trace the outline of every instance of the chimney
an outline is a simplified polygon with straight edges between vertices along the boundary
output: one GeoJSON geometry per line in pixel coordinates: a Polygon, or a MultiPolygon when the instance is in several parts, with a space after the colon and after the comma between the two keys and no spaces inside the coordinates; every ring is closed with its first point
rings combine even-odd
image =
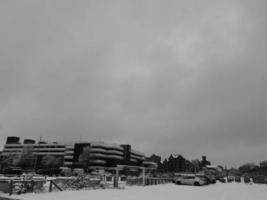
{"type": "Polygon", "coordinates": [[[202,161],[206,162],[206,156],[202,156],[202,161]]]}

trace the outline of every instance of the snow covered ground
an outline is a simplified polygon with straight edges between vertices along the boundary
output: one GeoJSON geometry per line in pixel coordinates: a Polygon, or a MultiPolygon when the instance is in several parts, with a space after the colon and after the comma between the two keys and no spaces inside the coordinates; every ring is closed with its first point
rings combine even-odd
{"type": "Polygon", "coordinates": [[[243,183],[217,183],[215,184],[202,187],[188,186],[176,185],[172,184],[149,186],[144,187],[138,186],[130,186],[123,189],[114,189],[78,191],[71,191],[57,192],[38,194],[34,194],[12,195],[12,198],[16,199],[27,200],[87,200],[91,199],[96,200],[157,200],[171,199],[198,200],[263,200],[267,200],[267,185],[256,185],[258,184],[247,185],[243,183]]]}

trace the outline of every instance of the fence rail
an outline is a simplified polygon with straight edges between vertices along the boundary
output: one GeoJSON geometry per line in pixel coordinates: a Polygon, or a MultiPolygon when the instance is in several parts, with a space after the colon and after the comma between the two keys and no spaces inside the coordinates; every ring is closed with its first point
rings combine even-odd
{"type": "Polygon", "coordinates": [[[145,183],[143,183],[143,179],[141,178],[137,178],[127,179],[127,185],[156,185],[168,183],[170,183],[174,180],[171,178],[164,178],[148,177],[150,178],[145,178],[145,183]]]}
{"type": "Polygon", "coordinates": [[[14,193],[19,194],[29,192],[34,192],[38,190],[42,191],[44,183],[45,184],[46,181],[44,180],[1,180],[0,183],[0,190],[5,193],[9,193],[9,195],[12,195],[14,193]]]}
{"type": "MultiPolygon", "coordinates": [[[[14,194],[18,194],[32,192],[46,192],[59,191],[70,190],[89,189],[104,188],[108,186],[112,188],[120,187],[121,182],[116,184],[117,179],[114,178],[112,182],[108,184],[100,180],[92,180],[82,177],[77,177],[73,178],[57,178],[50,180],[0,180],[0,190],[10,195],[14,194]]],[[[124,181],[125,185],[136,185],[145,186],[163,184],[172,182],[172,178],[163,178],[148,177],[144,178],[129,178],[124,181]]]]}

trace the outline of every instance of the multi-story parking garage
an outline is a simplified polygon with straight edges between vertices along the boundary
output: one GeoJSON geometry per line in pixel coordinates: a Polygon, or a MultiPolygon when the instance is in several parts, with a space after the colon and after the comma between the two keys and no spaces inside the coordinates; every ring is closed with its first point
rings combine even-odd
{"type": "Polygon", "coordinates": [[[38,161],[42,157],[48,155],[59,156],[64,158],[64,166],[72,167],[79,162],[79,158],[85,148],[89,148],[90,168],[112,167],[116,167],[118,165],[123,165],[142,166],[145,159],[145,154],[141,152],[132,149],[130,145],[121,145],[102,142],[83,142],[63,143],[53,142],[51,143],[40,141],[36,143],[34,140],[26,139],[21,143],[19,137],[8,137],[5,145],[4,146],[2,156],[7,156],[13,154],[22,154],[26,149],[31,150],[33,155],[36,155],[38,161]]]}

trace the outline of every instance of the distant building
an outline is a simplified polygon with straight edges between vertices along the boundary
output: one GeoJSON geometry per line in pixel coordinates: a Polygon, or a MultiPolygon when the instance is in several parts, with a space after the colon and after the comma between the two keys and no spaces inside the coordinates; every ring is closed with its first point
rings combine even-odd
{"type": "Polygon", "coordinates": [[[147,160],[152,161],[158,164],[161,163],[161,156],[160,156],[153,154],[151,156],[147,158],[147,160]]]}
{"type": "Polygon", "coordinates": [[[170,172],[177,172],[186,171],[186,159],[181,155],[174,155],[172,153],[168,159],[167,168],[169,173],[170,172]]]}
{"type": "Polygon", "coordinates": [[[211,173],[217,178],[219,178],[223,176],[224,174],[225,176],[223,167],[216,165],[208,165],[206,166],[205,166],[204,170],[207,170],[211,173]]]}
{"type": "Polygon", "coordinates": [[[260,164],[260,168],[266,168],[267,166],[267,161],[261,161],[260,164]]]}
{"type": "Polygon", "coordinates": [[[227,173],[228,175],[233,176],[240,175],[241,173],[239,170],[232,167],[232,168],[229,169],[227,173]]]}
{"type": "Polygon", "coordinates": [[[194,166],[191,161],[187,160],[185,162],[185,171],[195,172],[195,170],[194,166]]]}
{"type": "Polygon", "coordinates": [[[72,167],[78,165],[80,161],[79,158],[82,153],[84,148],[89,148],[90,165],[89,168],[98,168],[115,167],[118,165],[124,165],[143,166],[143,161],[145,161],[145,154],[141,152],[135,150],[131,148],[131,145],[124,145],[114,144],[102,142],[84,142],[62,143],[54,142],[50,143],[42,141],[37,142],[37,144],[34,140],[26,139],[22,144],[19,137],[8,137],[5,145],[4,146],[2,156],[8,156],[14,154],[22,154],[25,148],[29,149],[30,147],[32,154],[37,156],[37,163],[39,164],[43,156],[51,155],[57,157],[63,157],[64,161],[64,166],[72,167]]]}
{"type": "Polygon", "coordinates": [[[201,167],[206,167],[207,165],[211,165],[211,162],[206,159],[206,156],[202,156],[202,160],[200,162],[201,167]]]}
{"type": "Polygon", "coordinates": [[[153,154],[151,156],[146,158],[146,162],[145,160],[143,163],[145,167],[154,168],[158,171],[161,171],[161,157],[157,155],[153,154]]]}

